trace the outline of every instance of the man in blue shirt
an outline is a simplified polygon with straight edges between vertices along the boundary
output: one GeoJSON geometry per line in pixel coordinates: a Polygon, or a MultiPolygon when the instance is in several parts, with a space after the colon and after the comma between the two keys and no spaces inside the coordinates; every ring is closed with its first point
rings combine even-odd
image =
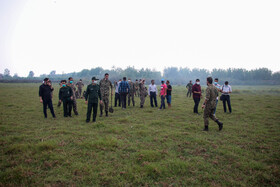
{"type": "Polygon", "coordinates": [[[123,77],[123,81],[121,81],[121,84],[120,82],[118,90],[121,97],[122,107],[124,110],[126,107],[126,97],[129,92],[130,89],[129,86],[128,82],[126,81],[126,77],[123,77]]]}

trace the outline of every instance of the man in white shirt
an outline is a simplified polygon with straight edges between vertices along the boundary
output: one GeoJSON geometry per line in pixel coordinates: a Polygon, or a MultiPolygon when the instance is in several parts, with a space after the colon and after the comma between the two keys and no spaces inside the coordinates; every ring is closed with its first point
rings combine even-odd
{"type": "Polygon", "coordinates": [[[119,102],[118,106],[120,107],[121,105],[121,98],[119,93],[118,90],[119,85],[121,81],[121,78],[117,83],[115,80],[115,107],[117,107],[117,102],[119,102]]]}
{"type": "Polygon", "coordinates": [[[155,107],[157,107],[157,96],[158,92],[157,87],[154,83],[154,80],[151,80],[151,84],[149,86],[148,93],[150,97],[150,103],[151,107],[154,107],[153,102],[154,99],[155,107]]]}
{"type": "Polygon", "coordinates": [[[225,113],[227,112],[226,105],[226,101],[227,103],[230,114],[232,112],[230,100],[230,93],[232,93],[232,89],[230,85],[229,86],[228,81],[225,81],[225,84],[222,86],[221,91],[224,98],[223,101],[223,105],[224,111],[225,113]]]}

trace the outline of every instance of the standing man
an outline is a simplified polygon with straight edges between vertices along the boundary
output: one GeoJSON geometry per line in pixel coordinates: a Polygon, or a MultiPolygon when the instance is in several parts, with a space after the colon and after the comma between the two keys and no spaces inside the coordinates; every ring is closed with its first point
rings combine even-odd
{"type": "Polygon", "coordinates": [[[113,95],[113,86],[110,80],[109,79],[109,74],[107,73],[105,73],[104,78],[101,80],[99,84],[101,93],[102,103],[101,105],[100,103],[100,117],[102,117],[103,113],[103,108],[105,104],[105,109],[106,117],[108,117],[109,103],[109,96],[110,94],[113,95]],[[111,94],[110,91],[110,87],[111,89],[111,94]]]}
{"type": "MultiPolygon", "coordinates": [[[[217,88],[218,92],[222,91],[220,89],[220,85],[218,83],[218,78],[215,78],[214,82],[214,86],[217,88]]],[[[219,98],[217,95],[216,102],[216,106],[214,112],[214,117],[215,115],[217,106],[219,99],[219,98]]]]}
{"type": "Polygon", "coordinates": [[[160,95],[161,99],[161,105],[159,109],[160,111],[162,108],[165,109],[165,99],[167,91],[167,87],[165,83],[163,82],[165,82],[163,78],[161,81],[162,84],[161,85],[160,95]]]}
{"type": "Polygon", "coordinates": [[[151,80],[151,84],[149,85],[148,94],[150,97],[150,103],[151,107],[154,107],[153,102],[154,100],[155,106],[156,108],[157,106],[157,96],[158,92],[157,87],[154,82],[154,80],[151,80]]]}
{"type": "Polygon", "coordinates": [[[120,82],[121,82],[121,78],[118,82],[116,80],[115,83],[115,107],[117,107],[117,102],[119,102],[118,106],[120,107],[121,105],[121,100],[120,95],[118,90],[120,82]]]}
{"type": "Polygon", "coordinates": [[[139,84],[138,79],[136,79],[135,84],[135,96],[138,97],[139,97],[139,84]]]}
{"type": "Polygon", "coordinates": [[[43,83],[39,88],[39,94],[40,102],[43,103],[43,112],[46,119],[47,117],[47,107],[49,108],[54,119],[56,117],[54,113],[54,111],[52,101],[52,93],[54,89],[49,82],[50,82],[49,78],[45,78],[43,83]]]}
{"type": "Polygon", "coordinates": [[[100,100],[100,104],[102,104],[102,100],[101,96],[100,89],[99,85],[97,84],[97,80],[100,80],[93,77],[92,78],[92,84],[88,85],[86,90],[85,97],[85,103],[88,104],[87,115],[86,123],[87,121],[87,124],[90,120],[91,112],[93,108],[93,122],[96,122],[97,111],[98,105],[98,97],[100,100]]]}
{"type": "Polygon", "coordinates": [[[121,82],[118,89],[121,97],[122,107],[122,109],[126,109],[126,96],[128,95],[129,91],[130,90],[129,85],[126,80],[126,77],[123,77],[123,81],[121,81],[121,82]]]}
{"type": "Polygon", "coordinates": [[[207,80],[207,86],[208,86],[206,90],[206,95],[205,100],[202,106],[203,109],[204,107],[204,131],[208,131],[209,120],[208,119],[209,117],[218,124],[219,128],[219,130],[222,130],[223,126],[223,123],[218,120],[214,115],[214,111],[216,106],[216,99],[218,95],[218,91],[216,87],[212,84],[213,80],[212,77],[208,77],[207,80]]]}
{"type": "Polygon", "coordinates": [[[171,108],[171,98],[172,86],[170,85],[170,81],[168,80],[166,81],[167,87],[166,98],[168,106],[168,108],[171,108]]]}
{"type": "Polygon", "coordinates": [[[83,97],[82,94],[82,88],[84,87],[84,83],[83,85],[82,79],[80,79],[79,82],[76,83],[76,85],[78,89],[78,98],[82,98],[83,97]]]}
{"type": "Polygon", "coordinates": [[[200,80],[198,79],[196,79],[196,85],[195,83],[192,87],[193,99],[195,104],[194,107],[194,112],[195,114],[200,115],[198,112],[198,108],[201,96],[201,91],[200,80]]]}
{"type": "Polygon", "coordinates": [[[131,80],[129,77],[128,81],[129,87],[128,102],[128,106],[130,106],[130,98],[132,101],[133,106],[135,106],[134,96],[135,94],[135,85],[131,80]]]}
{"type": "Polygon", "coordinates": [[[143,108],[145,101],[146,94],[145,79],[144,79],[140,81],[139,85],[140,99],[140,108],[143,108]]]}
{"type": "Polygon", "coordinates": [[[61,80],[62,86],[59,91],[59,101],[60,103],[63,102],[64,117],[72,117],[71,114],[72,107],[73,93],[72,89],[69,85],[68,87],[66,83],[67,82],[66,80],[62,80],[62,82],[61,80]]]}
{"type": "Polygon", "coordinates": [[[192,91],[192,87],[193,85],[191,80],[190,80],[186,87],[188,89],[187,96],[188,98],[188,94],[190,98],[191,97],[192,91]]]}
{"type": "Polygon", "coordinates": [[[74,114],[77,115],[78,115],[77,106],[76,97],[76,93],[75,95],[76,91],[76,88],[72,77],[69,77],[68,80],[68,86],[71,87],[73,93],[73,97],[72,101],[74,114]]]}
{"type": "Polygon", "coordinates": [[[223,95],[224,95],[223,103],[224,113],[228,112],[227,111],[226,106],[226,101],[228,106],[229,112],[230,113],[232,112],[230,98],[230,93],[232,93],[232,89],[230,85],[229,86],[228,81],[225,81],[225,84],[223,85],[221,90],[222,94],[223,95]]]}

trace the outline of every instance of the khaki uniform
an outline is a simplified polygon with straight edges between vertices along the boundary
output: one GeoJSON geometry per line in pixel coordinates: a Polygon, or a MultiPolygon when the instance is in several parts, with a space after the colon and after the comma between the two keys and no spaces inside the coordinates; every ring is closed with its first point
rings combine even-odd
{"type": "Polygon", "coordinates": [[[135,83],[134,83],[131,81],[128,83],[129,85],[130,90],[129,88],[128,99],[128,106],[130,106],[130,98],[131,98],[133,106],[135,106],[134,96],[135,94],[135,83]]]}
{"type": "Polygon", "coordinates": [[[135,96],[139,97],[139,84],[137,80],[135,83],[135,96]]]}
{"type": "Polygon", "coordinates": [[[139,83],[139,87],[140,97],[140,106],[143,106],[145,102],[145,98],[147,94],[147,91],[145,85],[141,83],[139,83]]]}
{"type": "Polygon", "coordinates": [[[204,111],[204,122],[205,126],[208,126],[209,124],[209,119],[208,121],[209,116],[213,121],[215,121],[216,123],[217,119],[214,115],[214,113],[216,106],[216,99],[218,95],[218,91],[216,87],[214,85],[210,84],[206,89],[206,101],[207,99],[206,105],[204,111]]]}
{"type": "Polygon", "coordinates": [[[100,104],[100,112],[103,113],[103,108],[105,104],[105,111],[108,112],[109,108],[109,97],[111,94],[110,89],[111,87],[111,92],[113,87],[113,86],[110,80],[106,80],[104,77],[100,82],[99,84],[100,88],[101,96],[103,103],[104,104],[100,104]]]}
{"type": "Polygon", "coordinates": [[[73,103],[73,110],[76,116],[77,114],[78,116],[77,107],[76,94],[75,95],[76,91],[76,88],[74,83],[70,84],[71,83],[66,84],[70,87],[71,87],[73,94],[73,101],[72,99],[73,103]]]}
{"type": "Polygon", "coordinates": [[[82,96],[82,89],[84,85],[82,81],[81,83],[80,81],[76,83],[76,85],[78,88],[78,98],[81,98],[82,96]]]}

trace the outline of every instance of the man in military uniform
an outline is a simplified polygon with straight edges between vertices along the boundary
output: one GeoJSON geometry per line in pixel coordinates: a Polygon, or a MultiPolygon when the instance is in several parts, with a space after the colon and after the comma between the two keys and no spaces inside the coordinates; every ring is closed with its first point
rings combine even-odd
{"type": "Polygon", "coordinates": [[[83,97],[82,94],[82,89],[84,85],[82,81],[82,79],[80,79],[79,82],[76,83],[76,85],[78,89],[78,98],[82,98],[83,97]]]}
{"type": "Polygon", "coordinates": [[[145,102],[145,98],[147,95],[147,90],[145,86],[145,79],[143,79],[139,84],[140,98],[140,108],[143,108],[145,102]]]}
{"type": "Polygon", "coordinates": [[[73,103],[73,110],[75,115],[78,115],[77,107],[76,96],[75,91],[76,93],[76,88],[72,77],[69,77],[68,80],[68,86],[72,88],[73,96],[73,101],[72,99],[73,103]]]}
{"type": "Polygon", "coordinates": [[[62,86],[59,91],[59,101],[60,103],[63,102],[64,117],[72,117],[71,114],[72,107],[73,93],[72,88],[66,85],[66,80],[62,80],[62,82],[61,80],[62,86]]]}
{"type": "Polygon", "coordinates": [[[187,96],[188,98],[188,94],[190,98],[191,97],[192,91],[192,87],[193,85],[191,80],[190,80],[186,87],[188,89],[187,96]]]}
{"type": "Polygon", "coordinates": [[[100,80],[93,77],[92,78],[92,84],[88,85],[86,90],[85,97],[85,103],[88,104],[87,115],[86,123],[87,121],[87,124],[90,120],[91,112],[93,108],[93,122],[97,121],[96,120],[97,111],[98,105],[98,97],[100,100],[100,104],[102,104],[102,101],[100,89],[99,85],[97,84],[97,80],[100,80]]]}
{"type": "Polygon", "coordinates": [[[205,100],[202,106],[203,109],[204,107],[204,131],[208,131],[209,120],[208,119],[209,117],[218,124],[219,128],[219,130],[222,130],[223,126],[223,123],[221,122],[215,117],[214,112],[216,105],[216,98],[218,95],[218,91],[216,87],[212,84],[213,82],[213,81],[212,77],[208,77],[207,80],[207,86],[208,86],[206,90],[206,95],[205,100]]]}
{"type": "Polygon", "coordinates": [[[113,96],[113,86],[110,80],[109,79],[109,74],[107,73],[105,73],[105,77],[101,80],[99,84],[100,88],[102,101],[104,103],[100,104],[100,118],[103,114],[103,108],[105,104],[105,109],[106,117],[108,117],[109,103],[110,87],[111,89],[111,93],[113,96]]]}
{"type": "Polygon", "coordinates": [[[136,79],[135,84],[135,96],[139,97],[139,84],[138,79],[136,79]]]}
{"type": "Polygon", "coordinates": [[[130,78],[128,80],[129,87],[130,89],[129,88],[128,99],[128,106],[130,106],[130,98],[132,101],[133,106],[135,106],[134,96],[135,94],[135,84],[132,82],[130,78]]]}

